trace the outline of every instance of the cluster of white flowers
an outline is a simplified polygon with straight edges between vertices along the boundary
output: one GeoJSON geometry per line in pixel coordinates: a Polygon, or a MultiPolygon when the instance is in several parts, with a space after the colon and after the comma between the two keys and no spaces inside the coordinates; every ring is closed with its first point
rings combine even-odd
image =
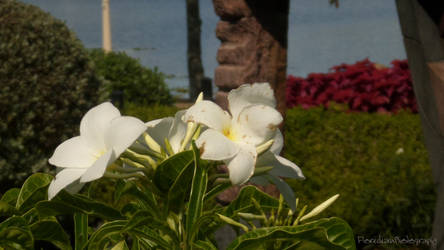
{"type": "Polygon", "coordinates": [[[268,83],[244,84],[237,89],[231,91],[228,96],[229,113],[220,108],[217,104],[199,98],[193,106],[186,110],[180,111],[173,117],[169,117],[145,123],[134,117],[121,116],[119,111],[110,103],[103,103],[89,110],[82,119],[80,126],[80,136],[69,139],[57,147],[49,162],[62,169],[50,185],[48,192],[49,199],[53,198],[59,191],[65,188],[75,192],[82,184],[102,177],[109,166],[121,156],[129,147],[145,146],[155,153],[160,154],[166,148],[169,153],[173,154],[189,149],[190,142],[194,139],[201,153],[201,158],[207,160],[222,161],[227,165],[231,182],[235,185],[244,184],[249,180],[258,184],[265,185],[270,182],[277,186],[290,206],[293,207],[295,198],[291,188],[278,177],[304,178],[301,170],[295,164],[279,155],[283,146],[283,140],[282,135],[278,128],[283,119],[280,113],[275,109],[276,103],[272,90],[268,83]],[[268,169],[270,170],[254,177],[255,169],[268,169]]]}

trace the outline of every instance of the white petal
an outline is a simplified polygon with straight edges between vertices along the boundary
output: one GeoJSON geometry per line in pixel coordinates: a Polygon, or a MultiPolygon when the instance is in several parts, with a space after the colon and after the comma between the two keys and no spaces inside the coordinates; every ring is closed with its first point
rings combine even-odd
{"type": "Polygon", "coordinates": [[[275,154],[278,155],[279,155],[282,150],[282,149],[284,145],[284,139],[282,134],[278,128],[276,131],[276,133],[274,138],[274,142],[273,144],[270,148],[270,151],[275,154]]]}
{"type": "Polygon", "coordinates": [[[227,166],[229,170],[229,177],[233,185],[239,185],[247,182],[254,173],[254,168],[256,161],[257,156],[255,147],[251,145],[245,144],[240,144],[239,146],[240,150],[233,159],[229,160],[227,166]]]}
{"type": "Polygon", "coordinates": [[[228,97],[228,101],[229,109],[233,117],[235,118],[239,115],[243,108],[252,104],[259,104],[269,106],[275,109],[276,105],[276,102],[273,91],[268,83],[256,83],[254,84],[245,84],[234,90],[230,91],[228,97]]]}
{"type": "Polygon", "coordinates": [[[185,114],[185,110],[181,111],[178,111],[175,115],[168,137],[170,144],[174,152],[176,153],[180,150],[181,143],[185,136],[187,128],[187,124],[182,120],[183,115],[185,114]]]}
{"type": "Polygon", "coordinates": [[[56,175],[55,179],[53,179],[48,188],[48,199],[51,200],[56,194],[69,185],[79,179],[82,174],[87,170],[85,169],[75,169],[69,168],[61,171],[56,175]]]}
{"type": "Polygon", "coordinates": [[[101,178],[105,172],[107,167],[117,159],[116,155],[115,155],[113,150],[110,150],[105,153],[89,168],[87,170],[80,178],[80,182],[87,182],[95,180],[101,178]]]}
{"type": "Polygon", "coordinates": [[[273,108],[269,106],[261,105],[252,105],[243,109],[239,115],[238,119],[234,121],[233,126],[236,132],[236,136],[237,140],[257,146],[275,137],[276,132],[278,128],[277,127],[283,120],[282,115],[278,111],[273,108]]]}
{"type": "Polygon", "coordinates": [[[81,121],[80,128],[80,134],[88,144],[95,149],[100,150],[105,149],[105,140],[104,142],[105,133],[111,121],[115,118],[120,116],[120,111],[109,102],[105,102],[89,110],[83,117],[81,121]]]}
{"type": "MultiPolygon", "coordinates": [[[[153,139],[155,141],[163,148],[165,148],[165,138],[168,138],[169,132],[171,128],[174,121],[174,117],[165,117],[167,118],[158,119],[147,123],[145,124],[149,127],[145,130],[153,139]]],[[[142,138],[143,144],[146,144],[142,138]]]]}
{"type": "Polygon", "coordinates": [[[145,124],[137,118],[128,116],[124,116],[122,117],[118,117],[113,120],[105,133],[105,141],[106,149],[114,149],[116,156],[117,157],[127,149],[147,128],[145,124]]]}
{"type": "Polygon", "coordinates": [[[225,128],[229,127],[231,123],[231,118],[229,114],[225,111],[221,109],[218,105],[210,101],[203,100],[197,103],[190,107],[186,112],[183,118],[185,122],[194,122],[202,124],[207,126],[218,131],[222,131],[225,128]]]}
{"type": "Polygon", "coordinates": [[[212,129],[206,129],[200,136],[196,141],[196,146],[200,149],[201,153],[201,158],[208,160],[224,160],[229,159],[236,155],[239,151],[239,147],[235,143],[231,141],[219,132],[212,129]]]}
{"type": "Polygon", "coordinates": [[[295,164],[287,159],[278,155],[276,155],[269,151],[267,151],[258,158],[257,166],[273,166],[273,169],[268,172],[272,175],[283,177],[299,179],[306,179],[302,172],[300,168],[295,164]]]}
{"type": "Polygon", "coordinates": [[[65,141],[56,148],[53,154],[49,159],[49,163],[58,167],[69,168],[87,168],[91,166],[95,162],[96,158],[94,156],[95,152],[89,148],[87,144],[82,137],[78,136],[69,139],[65,141]]]}
{"type": "Polygon", "coordinates": [[[296,209],[296,198],[293,190],[292,189],[285,181],[278,177],[271,175],[267,175],[266,178],[268,178],[270,182],[271,182],[276,185],[276,186],[280,192],[283,196],[285,200],[292,210],[295,211],[296,209]]]}

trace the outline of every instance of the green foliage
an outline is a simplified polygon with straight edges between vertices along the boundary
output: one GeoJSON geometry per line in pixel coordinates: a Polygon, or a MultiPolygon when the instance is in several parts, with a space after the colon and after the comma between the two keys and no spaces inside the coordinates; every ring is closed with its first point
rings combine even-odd
{"type": "Polygon", "coordinates": [[[57,145],[66,139],[78,133],[78,124],[83,114],[90,108],[97,103],[100,81],[95,75],[87,53],[79,41],[63,22],[55,19],[48,14],[33,6],[10,0],[0,1],[0,125],[0,180],[2,184],[1,193],[8,187],[22,183],[27,176],[34,172],[48,169],[47,160],[57,145]]]}
{"type": "Polygon", "coordinates": [[[174,117],[175,113],[179,110],[178,108],[174,106],[156,105],[140,105],[133,103],[125,103],[124,107],[123,114],[136,117],[142,120],[143,121],[149,121],[166,117],[171,116],[169,117],[174,117]]]}
{"type": "Polygon", "coordinates": [[[326,111],[319,107],[306,110],[295,108],[287,111],[285,129],[286,146],[285,151],[286,158],[296,163],[302,169],[307,179],[303,181],[287,180],[301,201],[316,204],[337,193],[342,196],[327,211],[326,215],[338,215],[350,223],[356,235],[369,237],[381,235],[386,237],[407,235],[411,238],[428,238],[431,234],[432,219],[435,203],[435,193],[426,150],[423,143],[422,132],[418,115],[402,112],[396,115],[340,112],[332,110],[326,111]]]}
{"type": "Polygon", "coordinates": [[[123,92],[123,99],[127,101],[141,105],[152,104],[160,104],[167,105],[171,104],[173,100],[168,88],[164,80],[165,76],[155,68],[152,70],[142,66],[138,60],[131,57],[122,52],[113,52],[105,53],[100,49],[95,49],[90,51],[90,56],[95,65],[96,73],[108,81],[105,87],[109,94],[116,90],[123,92]]]}

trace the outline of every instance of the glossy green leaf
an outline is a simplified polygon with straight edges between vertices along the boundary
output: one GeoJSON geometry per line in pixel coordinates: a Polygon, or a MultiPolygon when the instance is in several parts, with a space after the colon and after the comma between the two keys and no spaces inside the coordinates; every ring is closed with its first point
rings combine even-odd
{"type": "Polygon", "coordinates": [[[352,230],[348,224],[341,219],[332,217],[334,218],[326,218],[302,225],[294,226],[267,227],[254,230],[244,234],[238,237],[228,246],[227,250],[243,249],[267,249],[276,244],[281,244],[280,248],[285,248],[286,245],[298,243],[293,249],[311,249],[315,250],[320,249],[332,249],[351,250],[356,249],[352,230]]]}
{"type": "Polygon", "coordinates": [[[117,241],[123,240],[123,237],[120,232],[128,222],[127,220],[113,220],[115,221],[105,223],[96,231],[92,234],[89,240],[88,245],[88,250],[99,250],[106,249],[107,246],[110,247],[113,245],[113,240],[116,238],[121,238],[117,241]]]}
{"type": "Polygon", "coordinates": [[[30,228],[35,240],[39,240],[46,241],[50,242],[61,249],[72,249],[71,246],[68,234],[64,230],[58,222],[54,220],[41,220],[31,225],[30,228]]]}
{"type": "Polygon", "coordinates": [[[202,214],[203,204],[207,186],[208,179],[208,175],[207,170],[205,165],[200,163],[200,153],[193,141],[194,167],[194,172],[191,189],[189,203],[186,212],[186,220],[185,229],[187,233],[188,242],[192,242],[194,237],[194,236],[197,233],[192,231],[194,225],[198,219],[202,214]]]}
{"type": "Polygon", "coordinates": [[[215,246],[209,241],[205,241],[199,240],[193,243],[194,250],[195,249],[210,250],[217,250],[216,246],[215,246]]]}
{"type": "Polygon", "coordinates": [[[11,205],[6,202],[0,201],[0,215],[5,216],[11,216],[17,213],[15,208],[16,207],[11,205]]]}
{"type": "Polygon", "coordinates": [[[164,161],[158,166],[154,175],[153,180],[156,185],[160,190],[164,192],[168,192],[168,191],[173,184],[177,178],[177,176],[181,173],[182,169],[193,162],[193,151],[185,151],[174,155],[164,161]]]}
{"type": "Polygon", "coordinates": [[[193,177],[193,163],[191,160],[182,170],[179,174],[174,182],[168,192],[168,209],[173,211],[177,213],[182,209],[185,201],[185,198],[189,197],[190,187],[191,182],[193,177]]]}
{"type": "Polygon", "coordinates": [[[35,203],[42,200],[47,199],[47,187],[50,183],[54,176],[48,174],[40,173],[36,173],[32,175],[25,181],[20,190],[18,197],[17,196],[16,208],[21,210],[25,210],[30,207],[34,206],[35,203]]]}
{"type": "Polygon", "coordinates": [[[252,213],[258,212],[253,206],[251,201],[253,198],[260,204],[262,209],[279,208],[279,202],[278,200],[263,192],[253,186],[244,186],[241,190],[237,198],[228,205],[224,210],[223,215],[230,217],[236,214],[237,212],[252,213]]]}
{"type": "Polygon", "coordinates": [[[16,206],[16,202],[20,192],[20,189],[18,188],[13,188],[11,189],[10,189],[4,193],[0,200],[2,202],[4,202],[10,205],[15,207],[16,206]]]}
{"type": "Polygon", "coordinates": [[[232,184],[230,183],[222,183],[224,184],[220,184],[214,187],[209,191],[205,194],[204,200],[211,200],[217,196],[219,194],[225,190],[232,186],[232,184]]]}
{"type": "Polygon", "coordinates": [[[114,199],[116,203],[117,204],[120,200],[123,197],[128,195],[133,197],[140,201],[144,208],[148,210],[157,211],[157,204],[154,196],[149,190],[145,190],[143,193],[135,183],[131,181],[119,180],[116,185],[116,189],[114,195],[114,199]]]}
{"type": "Polygon", "coordinates": [[[123,240],[121,241],[114,246],[111,250],[129,250],[129,249],[125,241],[123,240]]]}
{"type": "Polygon", "coordinates": [[[135,213],[122,230],[122,232],[130,232],[133,230],[145,225],[149,227],[157,230],[161,230],[163,233],[168,234],[170,238],[178,244],[179,240],[176,233],[168,227],[168,225],[165,220],[160,220],[162,219],[156,217],[156,215],[152,214],[151,211],[140,211],[136,213],[135,213]]]}
{"type": "Polygon", "coordinates": [[[18,216],[14,216],[0,223],[0,248],[9,249],[33,249],[34,242],[32,234],[26,222],[23,218],[18,216]]]}
{"type": "Polygon", "coordinates": [[[74,221],[74,226],[75,246],[75,250],[82,250],[86,246],[88,239],[88,215],[81,213],[74,213],[73,217],[74,221]]]}
{"type": "Polygon", "coordinates": [[[79,195],[71,195],[65,191],[61,191],[53,200],[49,201],[44,201],[38,202],[35,206],[38,212],[41,217],[54,216],[63,214],[67,214],[82,213],[89,215],[93,215],[105,219],[119,219],[123,218],[119,211],[115,209],[104,203],[99,202],[92,200],[85,196],[79,195]]]}
{"type": "Polygon", "coordinates": [[[156,249],[166,249],[164,250],[174,249],[169,242],[165,241],[162,237],[162,236],[158,234],[157,230],[154,230],[147,227],[137,227],[139,228],[134,228],[130,231],[128,232],[133,238],[137,238],[139,241],[141,243],[152,246],[156,246],[155,250],[156,249]]]}

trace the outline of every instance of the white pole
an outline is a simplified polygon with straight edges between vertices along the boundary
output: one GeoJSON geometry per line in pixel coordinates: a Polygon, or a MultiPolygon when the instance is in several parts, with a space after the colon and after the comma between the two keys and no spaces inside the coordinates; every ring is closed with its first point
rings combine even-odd
{"type": "Polygon", "coordinates": [[[103,45],[103,49],[106,53],[111,51],[112,50],[111,33],[110,14],[109,7],[109,0],[102,0],[102,33],[103,45]]]}

